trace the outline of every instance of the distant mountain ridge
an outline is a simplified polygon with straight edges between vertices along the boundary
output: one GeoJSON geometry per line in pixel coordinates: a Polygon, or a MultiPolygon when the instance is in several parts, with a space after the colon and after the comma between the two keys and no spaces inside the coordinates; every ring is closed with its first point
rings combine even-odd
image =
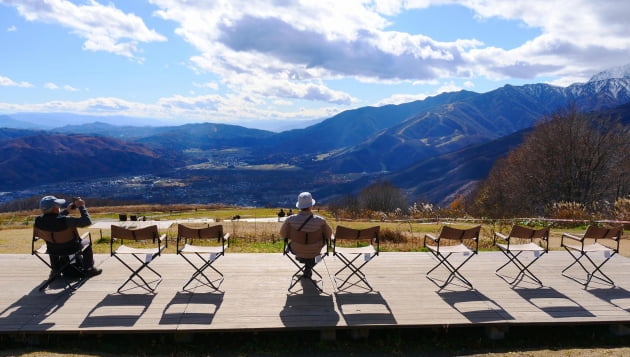
{"type": "Polygon", "coordinates": [[[80,135],[37,134],[19,137],[0,143],[0,155],[3,159],[0,163],[0,189],[21,188],[54,182],[140,173],[155,172],[170,170],[182,165],[177,156],[158,152],[147,146],[138,144],[122,142],[111,138],[80,135]]]}
{"type": "MultiPolygon", "coordinates": [[[[216,153],[225,150],[238,161],[260,164],[267,167],[291,165],[291,175],[303,176],[298,187],[288,186],[289,179],[278,183],[284,198],[287,190],[302,190],[306,187],[325,201],[358,190],[376,179],[387,179],[403,189],[412,201],[420,198],[443,203],[472,188],[476,182],[485,177],[495,160],[520,143],[524,134],[541,118],[569,105],[575,105],[582,111],[605,113],[628,120],[630,111],[630,76],[626,68],[594,75],[589,82],[574,84],[564,88],[541,83],[518,86],[507,85],[486,93],[463,91],[442,94],[415,102],[379,107],[365,107],[343,112],[309,127],[277,133],[234,125],[208,123],[153,127],[118,126],[103,122],[57,127],[48,131],[0,129],[0,156],[5,160],[0,162],[0,191],[42,182],[38,175],[53,168],[54,178],[64,179],[60,172],[71,172],[74,178],[161,172],[177,170],[177,176],[197,175],[198,179],[256,190],[256,170],[249,167],[230,180],[231,171],[187,171],[187,167],[203,168],[216,153]],[[213,179],[211,175],[222,175],[221,179],[213,179]],[[98,161],[94,168],[89,164],[98,161]]],[[[267,192],[262,199],[257,191],[256,204],[276,204],[280,193],[267,192]]],[[[245,198],[251,193],[244,189],[240,191],[245,198]]]]}
{"type": "Polygon", "coordinates": [[[630,101],[630,79],[615,79],[591,82],[563,88],[542,84],[515,86],[508,85],[487,93],[471,95],[456,101],[435,106],[375,134],[359,144],[336,152],[318,163],[318,167],[341,173],[360,172],[396,171],[430,157],[458,150],[470,145],[475,145],[494,140],[532,126],[543,117],[564,106],[575,104],[581,110],[590,111],[610,109],[630,101]]]}

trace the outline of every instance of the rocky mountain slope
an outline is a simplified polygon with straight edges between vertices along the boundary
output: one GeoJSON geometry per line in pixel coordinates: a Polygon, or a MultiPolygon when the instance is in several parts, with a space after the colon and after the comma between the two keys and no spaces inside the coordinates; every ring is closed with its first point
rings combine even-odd
{"type": "MultiPolygon", "coordinates": [[[[244,154],[247,162],[266,165],[265,170],[291,163],[291,174],[303,177],[300,188],[280,185],[283,191],[308,188],[326,200],[358,190],[376,179],[387,179],[406,191],[410,200],[424,199],[444,203],[470,188],[487,174],[495,160],[520,143],[523,134],[540,119],[560,108],[573,104],[583,111],[607,113],[628,122],[630,106],[630,75],[626,69],[596,75],[588,82],[563,88],[546,84],[515,86],[508,85],[486,93],[464,91],[448,93],[409,103],[379,107],[366,107],[344,112],[307,128],[277,133],[231,125],[206,123],[166,127],[141,127],[115,126],[109,123],[82,124],[57,128],[47,132],[32,130],[0,129],[0,191],[68,178],[81,179],[140,173],[173,172],[178,169],[177,176],[195,175],[208,182],[227,182],[232,190],[247,186],[256,191],[256,170],[250,168],[240,171],[238,177],[229,171],[213,171],[210,167],[200,177],[198,162],[208,162],[206,151],[229,149],[234,162],[242,161],[244,154]],[[189,156],[183,161],[185,152],[199,152],[189,156]],[[219,181],[213,175],[222,175],[219,181]]],[[[257,196],[257,203],[275,204],[273,195],[257,196]]],[[[287,176],[282,172],[278,172],[277,177],[287,176]]],[[[251,193],[241,192],[244,198],[251,193]]]]}

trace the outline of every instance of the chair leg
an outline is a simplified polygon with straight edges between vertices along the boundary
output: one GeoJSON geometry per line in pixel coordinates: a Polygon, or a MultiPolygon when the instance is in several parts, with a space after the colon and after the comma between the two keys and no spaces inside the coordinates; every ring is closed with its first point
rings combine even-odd
{"type": "Polygon", "coordinates": [[[371,259],[373,256],[368,259],[357,267],[354,263],[362,254],[355,254],[354,258],[351,260],[343,255],[338,253],[337,255],[344,265],[344,266],[335,273],[335,283],[338,280],[343,280],[342,283],[337,285],[337,290],[341,290],[349,280],[351,277],[355,276],[359,279],[355,282],[350,284],[350,286],[354,286],[362,282],[367,286],[368,291],[374,290],[367,280],[366,276],[361,270],[371,259]],[[348,268],[351,271],[349,275],[344,278],[339,277],[339,274],[348,268]]]}
{"type": "Polygon", "coordinates": [[[575,253],[569,248],[565,247],[565,248],[574,259],[574,261],[562,271],[562,275],[579,283],[585,287],[585,290],[593,278],[595,278],[614,287],[615,285],[614,281],[601,270],[602,266],[617,253],[613,251],[611,255],[606,258],[598,265],[588,254],[588,252],[579,252],[579,254],[575,253]],[[576,264],[578,264],[586,274],[586,280],[584,281],[568,274],[566,271],[576,264]],[[581,261],[582,258],[586,258],[592,267],[590,271],[581,261]]]}
{"type": "Polygon", "coordinates": [[[426,277],[434,283],[441,289],[442,289],[452,282],[452,280],[456,278],[459,280],[471,289],[473,289],[472,283],[469,282],[459,271],[459,270],[466,262],[472,258],[473,254],[470,254],[470,256],[464,260],[456,267],[451,263],[447,260],[452,254],[451,252],[445,256],[441,254],[434,252],[430,250],[431,253],[438,259],[438,263],[430,270],[426,273],[426,277]],[[437,279],[430,276],[431,272],[438,268],[442,264],[449,272],[449,274],[442,285],[438,284],[437,279]]]}
{"type": "MultiPolygon", "coordinates": [[[[300,264],[287,253],[286,255],[289,259],[298,269],[292,276],[288,291],[291,292],[295,285],[304,278],[304,273],[307,266],[300,264]]],[[[321,288],[315,279],[309,278],[305,278],[310,281],[320,293],[323,293],[323,285],[321,288]]],[[[316,271],[313,266],[311,270],[313,274],[315,274],[323,284],[323,278],[321,274],[316,271]]]]}
{"type": "Polygon", "coordinates": [[[519,255],[524,252],[520,250],[517,254],[512,253],[514,252],[501,250],[508,259],[508,262],[507,262],[496,270],[495,274],[500,277],[511,285],[515,285],[522,281],[524,277],[528,277],[536,283],[543,287],[542,281],[535,276],[528,268],[533,265],[542,255],[535,256],[535,258],[526,264],[518,259],[519,255]],[[507,276],[498,273],[500,271],[511,263],[520,271],[513,280],[508,280],[507,276]]]}
{"type": "Polygon", "coordinates": [[[219,291],[219,287],[224,279],[224,275],[212,265],[212,264],[222,255],[218,254],[212,258],[207,260],[203,258],[200,253],[194,253],[203,263],[200,267],[196,266],[191,260],[187,258],[185,254],[180,254],[195,270],[191,277],[187,282],[182,288],[182,290],[186,290],[187,286],[196,280],[203,285],[213,288],[215,291],[219,291]],[[204,272],[208,268],[210,268],[216,272],[220,277],[214,281],[209,278],[204,272]],[[204,278],[205,282],[200,279],[200,276],[204,278]],[[215,282],[219,282],[216,285],[215,282]]]}
{"type": "Polygon", "coordinates": [[[39,286],[38,291],[44,291],[51,283],[59,278],[63,279],[67,287],[74,291],[80,287],[88,278],[83,271],[79,270],[74,264],[76,260],[74,259],[70,259],[60,267],[54,270],[51,265],[44,259],[40,255],[36,254],[37,258],[39,259],[47,266],[51,269],[51,272],[48,279],[44,283],[39,286]],[[79,279],[75,282],[62,274],[64,270],[70,267],[79,273],[79,279]]]}
{"type": "Polygon", "coordinates": [[[113,255],[117,259],[132,272],[128,279],[116,290],[120,293],[123,288],[136,277],[137,277],[141,280],[143,284],[140,284],[134,280],[137,286],[144,288],[150,292],[154,292],[157,287],[162,280],[162,276],[153,269],[148,265],[153,259],[149,260],[148,262],[143,260],[135,254],[130,254],[142,264],[138,268],[134,270],[133,268],[117,255],[113,255]],[[155,274],[158,278],[155,282],[155,286],[151,287],[150,283],[145,280],[140,273],[145,268],[149,270],[155,274]]]}

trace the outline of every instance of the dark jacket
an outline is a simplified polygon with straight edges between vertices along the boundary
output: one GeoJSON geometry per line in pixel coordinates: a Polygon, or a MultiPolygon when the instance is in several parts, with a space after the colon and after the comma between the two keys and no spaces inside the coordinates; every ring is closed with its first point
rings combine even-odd
{"type": "Polygon", "coordinates": [[[61,231],[69,227],[85,227],[91,225],[92,223],[91,219],[87,210],[85,207],[79,207],[80,217],[74,217],[68,216],[68,211],[64,210],[59,214],[46,214],[36,217],[34,225],[38,228],[49,231],[56,232],[61,231]]]}
{"type": "MultiPolygon", "coordinates": [[[[80,217],[74,217],[68,216],[68,211],[64,210],[58,214],[46,214],[36,217],[34,224],[37,228],[48,231],[54,232],[58,232],[70,227],[84,227],[93,224],[86,207],[79,207],[80,217]]],[[[47,248],[49,253],[55,255],[64,255],[71,254],[81,248],[81,241],[78,236],[76,240],[65,243],[58,244],[47,242],[47,248]]],[[[82,252],[83,253],[79,260],[84,269],[90,269],[94,264],[91,246],[90,246],[82,252]]],[[[51,257],[51,263],[54,270],[61,265],[58,260],[51,257]]]]}

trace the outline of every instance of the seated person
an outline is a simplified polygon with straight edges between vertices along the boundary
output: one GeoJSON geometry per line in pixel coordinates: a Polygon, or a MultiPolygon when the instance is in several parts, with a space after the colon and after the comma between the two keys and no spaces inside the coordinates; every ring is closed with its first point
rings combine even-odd
{"type": "MultiPolygon", "coordinates": [[[[301,211],[297,214],[287,217],[280,229],[280,237],[287,237],[289,230],[289,225],[300,231],[307,232],[314,232],[321,228],[326,238],[329,240],[333,233],[331,228],[323,217],[312,214],[312,208],[315,204],[315,201],[309,192],[303,192],[298,196],[298,200],[295,206],[301,211]]],[[[304,278],[311,278],[312,274],[312,269],[315,265],[315,258],[304,258],[296,255],[299,261],[305,264],[304,278]]],[[[292,250],[291,250],[294,254],[296,253],[292,250]]]]}
{"type": "MultiPolygon", "coordinates": [[[[80,198],[74,199],[69,208],[74,209],[78,208],[80,213],[80,217],[70,217],[67,209],[61,210],[61,208],[66,206],[66,200],[57,198],[54,196],[45,196],[40,201],[40,208],[43,214],[35,218],[34,225],[39,229],[54,232],[62,231],[70,227],[85,227],[91,225],[92,223],[84,201],[80,198]]],[[[102,270],[94,267],[93,251],[90,243],[88,239],[82,240],[78,238],[76,240],[66,243],[58,244],[47,242],[47,248],[49,253],[56,255],[68,255],[78,250],[82,245],[87,247],[83,252],[81,259],[78,259],[86,275],[91,276],[95,276],[101,274],[102,270]]],[[[63,264],[51,257],[51,265],[53,269],[57,269],[63,264]]]]}

